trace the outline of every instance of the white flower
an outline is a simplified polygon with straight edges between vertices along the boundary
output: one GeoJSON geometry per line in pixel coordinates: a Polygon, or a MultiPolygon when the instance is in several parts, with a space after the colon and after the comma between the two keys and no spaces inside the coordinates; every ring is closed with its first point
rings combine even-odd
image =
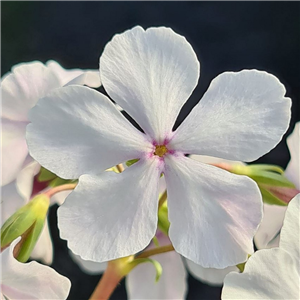
{"type": "Polygon", "coordinates": [[[205,267],[223,268],[245,261],[248,254],[253,252],[252,240],[262,216],[262,205],[260,193],[255,183],[247,177],[235,175],[215,167],[193,161],[184,155],[188,153],[208,155],[245,161],[256,159],[270,150],[279,142],[289,125],[291,100],[284,97],[285,89],[276,77],[265,72],[246,70],[236,73],[223,73],[214,80],[205,95],[175,132],[172,128],[181,108],[197,84],[199,76],[199,63],[192,48],[185,38],[166,28],[151,28],[145,31],[140,27],[136,27],[116,36],[106,46],[100,61],[100,77],[106,92],[138,123],[145,133],[139,131],[125,119],[108,98],[100,93],[84,87],[71,86],[56,90],[39,101],[30,114],[31,123],[27,128],[27,139],[31,155],[41,164],[61,177],[71,179],[80,177],[79,184],[58,210],[60,234],[62,238],[66,239],[71,250],[85,259],[101,262],[133,254],[145,248],[155,234],[157,226],[158,190],[160,174],[164,173],[167,185],[170,226],[170,238],[177,252],[205,267]],[[120,174],[103,171],[108,168],[131,159],[140,160],[120,174]]]}
{"type": "Polygon", "coordinates": [[[1,269],[1,280],[0,278],[1,286],[1,299],[17,300],[20,299],[39,299],[43,300],[50,299],[60,299],[58,300],[66,299],[69,293],[71,285],[69,279],[61,275],[51,268],[40,264],[34,261],[27,263],[21,263],[16,260],[13,255],[13,251],[20,238],[18,238],[6,249],[0,254],[2,271],[1,269]]]}
{"type": "Polygon", "coordinates": [[[98,71],[84,70],[74,69],[76,70],[65,70],[56,62],[50,61],[45,65],[37,61],[32,62],[22,63],[14,66],[10,72],[3,76],[1,84],[2,102],[1,120],[2,126],[2,139],[1,143],[2,165],[2,177],[1,186],[5,185],[15,180],[20,171],[27,165],[32,162],[32,158],[29,156],[25,138],[25,132],[28,122],[28,111],[35,105],[38,100],[52,90],[67,84],[85,84],[94,87],[100,85],[100,81],[98,71]]]}
{"type": "Polygon", "coordinates": [[[299,221],[300,209],[300,195],[298,194],[289,204],[286,213],[283,226],[281,231],[279,248],[266,249],[258,251],[254,254],[250,258],[246,264],[244,272],[240,274],[235,273],[231,273],[226,276],[222,293],[222,299],[279,299],[296,300],[300,299],[300,229],[299,221]]]}

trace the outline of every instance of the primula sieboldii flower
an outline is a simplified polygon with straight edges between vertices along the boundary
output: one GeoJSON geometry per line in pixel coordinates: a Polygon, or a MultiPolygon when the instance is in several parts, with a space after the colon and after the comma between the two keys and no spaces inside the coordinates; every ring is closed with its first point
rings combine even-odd
{"type": "Polygon", "coordinates": [[[222,299],[300,299],[300,250],[299,246],[300,228],[299,220],[300,208],[300,195],[298,194],[289,204],[285,215],[284,222],[281,232],[280,239],[279,248],[266,249],[258,251],[250,257],[242,274],[231,273],[226,276],[222,293],[222,299]]]}
{"type": "Polygon", "coordinates": [[[66,299],[69,293],[71,285],[69,279],[61,275],[51,268],[33,261],[29,263],[21,263],[16,260],[13,255],[13,251],[20,238],[11,243],[10,247],[1,252],[1,280],[0,278],[1,286],[1,299],[9,299],[13,300],[22,299],[66,299]]]}
{"type": "Polygon", "coordinates": [[[106,46],[100,60],[100,78],[106,91],[112,99],[134,118],[145,133],[138,130],[126,120],[107,97],[96,91],[81,86],[68,86],[54,91],[39,101],[29,114],[31,123],[27,128],[27,139],[31,155],[46,168],[63,178],[73,179],[80,177],[78,185],[58,211],[60,233],[62,238],[67,239],[70,249],[84,259],[102,262],[133,254],[145,248],[155,234],[157,226],[158,190],[160,174],[164,174],[167,186],[170,227],[169,235],[176,252],[205,267],[223,268],[245,261],[248,254],[253,252],[252,240],[262,216],[262,204],[260,192],[255,183],[247,177],[235,175],[215,167],[193,161],[184,154],[202,154],[234,160],[251,161],[271,150],[279,141],[289,125],[291,100],[284,97],[285,89],[275,76],[256,70],[245,70],[237,73],[229,72],[219,75],[212,83],[205,95],[174,133],[172,129],[181,108],[196,86],[199,78],[199,63],[192,48],[185,38],[166,28],[151,28],[146,31],[138,26],[114,37],[106,46]],[[104,172],[109,167],[133,159],[140,159],[122,173],[104,172]]]}
{"type": "Polygon", "coordinates": [[[37,61],[32,62],[15,65],[10,72],[3,76],[1,84],[2,102],[1,120],[2,126],[2,140],[1,144],[2,162],[2,177],[1,186],[5,185],[16,179],[20,171],[27,165],[32,162],[32,158],[29,156],[25,138],[25,132],[28,121],[28,112],[36,103],[39,99],[55,88],[61,87],[69,83],[82,84],[90,85],[91,87],[100,86],[100,79],[97,71],[73,69],[75,70],[65,70],[56,61],[48,61],[45,65],[37,61]]]}

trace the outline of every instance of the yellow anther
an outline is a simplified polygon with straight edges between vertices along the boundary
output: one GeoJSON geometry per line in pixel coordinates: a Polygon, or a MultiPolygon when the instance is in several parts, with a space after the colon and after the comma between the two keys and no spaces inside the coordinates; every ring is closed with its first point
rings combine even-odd
{"type": "Polygon", "coordinates": [[[159,157],[163,157],[165,153],[169,152],[168,151],[167,147],[164,145],[157,145],[155,151],[154,150],[154,155],[158,155],[159,157]]]}

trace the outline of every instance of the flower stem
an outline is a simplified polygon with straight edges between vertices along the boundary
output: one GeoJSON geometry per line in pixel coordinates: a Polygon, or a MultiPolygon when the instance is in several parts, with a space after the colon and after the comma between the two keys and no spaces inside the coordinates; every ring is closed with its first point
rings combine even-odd
{"type": "Polygon", "coordinates": [[[71,184],[66,184],[55,187],[50,189],[46,192],[44,194],[50,198],[51,197],[55,194],[59,192],[68,190],[72,190],[76,187],[77,183],[69,183],[71,184]]]}
{"type": "Polygon", "coordinates": [[[160,247],[159,247],[152,249],[144,251],[140,254],[135,257],[137,258],[147,258],[154,255],[168,252],[173,251],[175,250],[172,244],[164,246],[160,247]]]}
{"type": "Polygon", "coordinates": [[[118,164],[117,166],[116,164],[116,167],[120,174],[121,173],[124,171],[124,168],[122,164],[118,164]]]}
{"type": "Polygon", "coordinates": [[[160,208],[167,199],[167,190],[165,190],[163,194],[161,196],[159,200],[158,209],[160,208]]]}
{"type": "Polygon", "coordinates": [[[114,266],[111,262],[108,262],[108,266],[106,270],[103,274],[99,282],[89,300],[105,300],[109,299],[109,298],[117,286],[120,281],[124,276],[116,272],[116,270],[114,266]]]}

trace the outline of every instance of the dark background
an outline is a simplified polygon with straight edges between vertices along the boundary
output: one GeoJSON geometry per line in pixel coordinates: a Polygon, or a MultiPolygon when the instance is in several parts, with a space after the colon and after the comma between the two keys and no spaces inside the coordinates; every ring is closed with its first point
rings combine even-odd
{"type": "MultiPolygon", "coordinates": [[[[97,69],[99,57],[105,45],[114,35],[139,24],[145,28],[152,26],[168,26],[178,33],[185,36],[193,47],[201,64],[201,75],[199,84],[188,102],[183,108],[176,125],[180,123],[205,92],[211,80],[222,72],[254,68],[267,71],[277,76],[286,87],[288,97],[291,97],[293,102],[291,126],[281,143],[273,150],[257,161],[259,162],[276,164],[285,167],[290,159],[285,139],[292,131],[295,122],[299,121],[300,75],[300,2],[146,2],[67,2],[1,2],[1,54],[1,75],[6,74],[14,64],[35,60],[45,62],[50,59],[56,60],[66,68],[86,68],[97,69]]],[[[68,255],[65,241],[60,240],[56,224],[56,207],[52,207],[50,214],[51,230],[55,247],[55,257],[53,267],[71,280],[72,286],[69,299],[88,299],[101,276],[90,276],[83,273],[68,255]]],[[[221,289],[208,286],[189,276],[189,292],[186,299],[220,299],[221,289]]],[[[127,299],[123,281],[110,299],[127,299]]]]}

